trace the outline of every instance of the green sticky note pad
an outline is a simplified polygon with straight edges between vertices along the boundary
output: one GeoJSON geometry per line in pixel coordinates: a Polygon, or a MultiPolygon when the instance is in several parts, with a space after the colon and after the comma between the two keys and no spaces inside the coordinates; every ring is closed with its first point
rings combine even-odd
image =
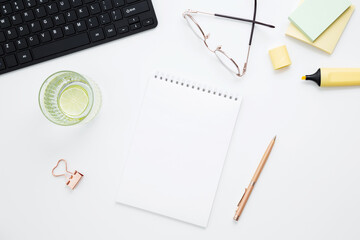
{"type": "Polygon", "coordinates": [[[307,37],[313,42],[352,4],[349,0],[305,0],[303,4],[302,4],[289,16],[289,20],[307,37]]]}

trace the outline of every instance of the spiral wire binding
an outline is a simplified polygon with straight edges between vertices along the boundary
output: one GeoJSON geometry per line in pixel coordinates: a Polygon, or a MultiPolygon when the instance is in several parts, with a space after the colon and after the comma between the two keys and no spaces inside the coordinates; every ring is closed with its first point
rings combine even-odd
{"type": "Polygon", "coordinates": [[[154,78],[159,80],[178,85],[184,87],[189,88],[206,93],[221,97],[226,98],[230,100],[238,101],[239,99],[238,97],[223,91],[215,89],[212,89],[206,86],[205,86],[191,82],[188,81],[184,79],[180,79],[170,75],[158,72],[154,73],[154,78]]]}

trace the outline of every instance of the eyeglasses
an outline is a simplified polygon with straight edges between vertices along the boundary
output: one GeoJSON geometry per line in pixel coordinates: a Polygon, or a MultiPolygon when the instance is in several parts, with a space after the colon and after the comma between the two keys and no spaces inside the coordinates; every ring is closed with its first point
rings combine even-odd
{"type": "Polygon", "coordinates": [[[242,77],[246,72],[252,41],[254,30],[255,24],[256,24],[272,28],[275,28],[275,26],[268,24],[256,21],[257,4],[257,0],[254,0],[255,3],[254,8],[253,20],[219,14],[188,10],[183,13],[183,17],[187,20],[189,26],[198,38],[203,41],[205,45],[210,51],[214,53],[220,61],[230,72],[234,73],[237,77],[242,77]],[[215,50],[211,50],[207,42],[209,38],[210,34],[206,34],[202,28],[194,18],[191,14],[204,14],[208,15],[236,20],[247,22],[251,22],[252,24],[246,60],[243,66],[242,73],[238,65],[233,58],[229,57],[229,55],[223,51],[221,46],[218,46],[215,50]]]}

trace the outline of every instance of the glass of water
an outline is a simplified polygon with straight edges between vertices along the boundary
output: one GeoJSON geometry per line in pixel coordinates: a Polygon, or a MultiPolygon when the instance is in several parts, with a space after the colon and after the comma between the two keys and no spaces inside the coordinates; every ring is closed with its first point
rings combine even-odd
{"type": "Polygon", "coordinates": [[[60,71],[47,78],[41,87],[39,94],[39,104],[42,112],[48,120],[56,124],[66,126],[74,125],[80,123],[84,123],[88,122],[96,116],[101,106],[101,94],[99,88],[95,83],[76,72],[68,71],[60,71]]]}

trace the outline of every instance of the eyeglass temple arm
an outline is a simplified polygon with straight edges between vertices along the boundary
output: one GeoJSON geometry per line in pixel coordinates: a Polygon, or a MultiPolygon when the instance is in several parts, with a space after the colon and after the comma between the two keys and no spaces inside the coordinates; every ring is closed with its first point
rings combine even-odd
{"type": "Polygon", "coordinates": [[[252,27],[250,37],[249,43],[249,47],[251,46],[253,37],[255,24],[256,20],[257,8],[257,0],[254,0],[254,11],[253,16],[252,27]]]}
{"type": "MultiPolygon", "coordinates": [[[[189,8],[188,12],[190,13],[194,13],[201,14],[210,15],[218,17],[226,18],[236,20],[247,22],[254,22],[254,20],[253,20],[242,18],[231,16],[221,14],[205,12],[201,11],[197,11],[191,10],[189,8]]],[[[275,28],[275,26],[270,24],[263,23],[261,22],[255,21],[255,24],[257,24],[272,28],[275,28]]]]}
{"type": "MultiPolygon", "coordinates": [[[[242,18],[230,16],[221,14],[216,14],[215,12],[214,16],[219,17],[231,19],[236,20],[247,22],[253,22],[253,20],[242,18]]],[[[255,20],[255,24],[257,24],[272,28],[276,28],[274,27],[276,26],[268,24],[256,21],[255,20]]]]}
{"type": "Polygon", "coordinates": [[[253,37],[254,29],[256,21],[254,20],[256,20],[257,6],[257,0],[254,0],[254,11],[252,23],[252,27],[250,37],[248,49],[246,61],[244,64],[243,68],[243,72],[242,75],[244,75],[246,71],[249,57],[250,53],[251,46],[253,37]]]}

